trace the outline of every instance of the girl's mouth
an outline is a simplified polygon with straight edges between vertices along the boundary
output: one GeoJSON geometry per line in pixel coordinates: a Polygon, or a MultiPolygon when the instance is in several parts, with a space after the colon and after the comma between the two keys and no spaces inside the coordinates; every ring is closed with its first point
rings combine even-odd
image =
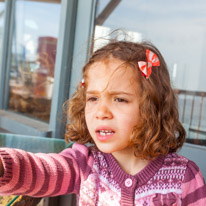
{"type": "Polygon", "coordinates": [[[106,141],[112,137],[115,133],[113,130],[109,129],[97,129],[96,132],[97,139],[100,141],[106,141]]]}
{"type": "Polygon", "coordinates": [[[99,135],[104,136],[110,135],[114,133],[112,130],[98,130],[97,133],[98,131],[99,135]]]}

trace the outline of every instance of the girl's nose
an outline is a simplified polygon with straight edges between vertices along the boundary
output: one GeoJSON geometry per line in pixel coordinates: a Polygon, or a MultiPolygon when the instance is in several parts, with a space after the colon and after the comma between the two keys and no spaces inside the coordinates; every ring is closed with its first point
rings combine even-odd
{"type": "Polygon", "coordinates": [[[96,113],[96,118],[99,119],[111,119],[113,117],[111,109],[110,109],[108,104],[106,102],[104,103],[100,103],[98,106],[96,113]]]}

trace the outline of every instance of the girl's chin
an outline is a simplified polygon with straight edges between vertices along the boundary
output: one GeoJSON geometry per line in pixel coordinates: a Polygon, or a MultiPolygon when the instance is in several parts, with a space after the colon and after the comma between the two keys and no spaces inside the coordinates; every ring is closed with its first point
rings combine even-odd
{"type": "Polygon", "coordinates": [[[122,152],[127,153],[132,153],[132,155],[134,154],[133,149],[129,144],[130,143],[121,144],[117,144],[120,142],[112,142],[114,141],[108,142],[110,141],[106,142],[100,142],[97,140],[95,140],[95,144],[96,146],[101,152],[106,153],[117,153],[115,154],[119,153],[121,154],[122,152]]]}
{"type": "Polygon", "coordinates": [[[103,143],[98,143],[96,142],[95,144],[96,146],[101,152],[106,153],[111,153],[116,152],[116,149],[118,149],[114,147],[108,143],[104,144],[105,143],[101,144],[103,143]]]}

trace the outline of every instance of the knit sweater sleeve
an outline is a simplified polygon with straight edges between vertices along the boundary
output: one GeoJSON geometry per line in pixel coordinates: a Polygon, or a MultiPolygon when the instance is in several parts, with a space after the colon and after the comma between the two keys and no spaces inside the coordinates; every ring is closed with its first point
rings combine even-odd
{"type": "Polygon", "coordinates": [[[184,179],[182,186],[182,205],[192,206],[199,205],[206,205],[206,187],[204,179],[200,170],[197,165],[193,162],[192,161],[188,161],[188,163],[184,179]]]}
{"type": "Polygon", "coordinates": [[[35,154],[18,149],[0,148],[0,157],[2,161],[4,169],[4,173],[2,177],[0,177],[0,195],[17,194],[23,194],[36,197],[54,196],[71,193],[78,193],[79,191],[81,180],[87,178],[92,166],[93,162],[93,158],[89,150],[86,146],[78,144],[74,144],[72,149],[66,149],[57,155],[53,153],[49,154],[37,153],[35,154]]]}

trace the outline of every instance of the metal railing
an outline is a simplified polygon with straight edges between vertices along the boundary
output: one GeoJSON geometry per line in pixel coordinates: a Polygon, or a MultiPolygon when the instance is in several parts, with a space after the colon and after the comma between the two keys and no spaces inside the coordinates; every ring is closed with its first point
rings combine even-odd
{"type": "Polygon", "coordinates": [[[180,115],[180,119],[187,131],[187,142],[191,142],[197,144],[202,144],[206,145],[206,102],[205,100],[206,96],[206,92],[200,92],[184,90],[175,90],[176,95],[177,93],[179,110],[180,115]]]}

